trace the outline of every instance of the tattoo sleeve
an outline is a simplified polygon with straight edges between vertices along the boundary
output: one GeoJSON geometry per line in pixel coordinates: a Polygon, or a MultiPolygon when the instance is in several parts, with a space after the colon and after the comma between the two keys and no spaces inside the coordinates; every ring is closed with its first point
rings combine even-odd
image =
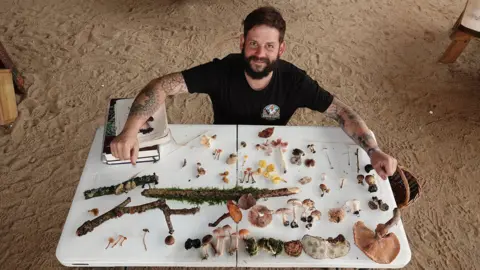
{"type": "Polygon", "coordinates": [[[337,121],[345,133],[361,147],[368,152],[368,149],[378,148],[378,145],[375,139],[371,130],[370,131],[365,122],[361,119],[359,115],[346,105],[335,97],[332,103],[326,111],[325,115],[337,121]]]}
{"type": "Polygon", "coordinates": [[[145,86],[136,97],[131,107],[125,128],[134,130],[138,133],[138,130],[147,120],[151,116],[155,113],[165,101],[167,96],[183,93],[188,93],[187,86],[181,73],[173,73],[157,79],[155,79],[145,86]]]}

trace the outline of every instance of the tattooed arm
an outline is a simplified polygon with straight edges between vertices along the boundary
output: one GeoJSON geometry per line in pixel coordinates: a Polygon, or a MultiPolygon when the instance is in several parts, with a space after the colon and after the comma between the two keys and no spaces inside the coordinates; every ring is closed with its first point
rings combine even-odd
{"type": "Polygon", "coordinates": [[[395,172],[397,165],[397,160],[380,150],[371,130],[367,126],[357,113],[355,113],[352,109],[335,97],[330,105],[325,112],[327,116],[337,121],[345,133],[361,147],[365,150],[371,159],[372,165],[381,178],[385,180],[387,176],[391,176],[395,172]]]}
{"type": "Polygon", "coordinates": [[[138,157],[138,152],[139,148],[138,143],[137,134],[140,128],[156,110],[158,110],[163,103],[165,103],[166,97],[182,93],[188,93],[187,86],[181,73],[173,73],[153,80],[142,89],[135,99],[130,110],[129,115],[124,128],[120,134],[112,141],[111,145],[112,155],[122,160],[131,160],[132,164],[135,164],[138,157]]]}

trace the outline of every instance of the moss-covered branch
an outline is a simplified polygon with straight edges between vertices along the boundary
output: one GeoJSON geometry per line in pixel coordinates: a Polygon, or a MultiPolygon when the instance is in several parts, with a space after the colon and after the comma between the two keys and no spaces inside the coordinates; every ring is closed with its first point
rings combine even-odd
{"type": "Polygon", "coordinates": [[[232,200],[237,201],[242,195],[250,193],[256,199],[272,197],[290,196],[297,193],[301,190],[297,187],[289,188],[284,188],[272,190],[268,189],[260,189],[251,187],[245,188],[236,186],[238,187],[230,189],[206,188],[191,189],[169,188],[159,188],[147,189],[142,192],[142,195],[149,197],[160,198],[168,200],[174,200],[187,202],[200,205],[200,204],[207,203],[211,205],[227,203],[225,201],[232,200]]]}
{"type": "Polygon", "coordinates": [[[101,196],[107,195],[111,195],[115,194],[117,195],[121,194],[126,193],[131,190],[138,186],[142,186],[142,189],[146,185],[154,184],[158,184],[158,177],[155,173],[152,175],[146,175],[139,177],[135,177],[124,182],[119,184],[106,187],[102,187],[88,190],[84,191],[84,195],[85,199],[88,199],[101,196]]]}

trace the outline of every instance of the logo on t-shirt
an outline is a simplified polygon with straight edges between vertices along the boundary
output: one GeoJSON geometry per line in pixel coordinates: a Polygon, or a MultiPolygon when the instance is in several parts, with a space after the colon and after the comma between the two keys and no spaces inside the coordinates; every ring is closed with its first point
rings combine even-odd
{"type": "Polygon", "coordinates": [[[265,107],[262,112],[262,118],[263,118],[267,120],[275,120],[280,119],[280,107],[274,104],[270,104],[265,107]]]}

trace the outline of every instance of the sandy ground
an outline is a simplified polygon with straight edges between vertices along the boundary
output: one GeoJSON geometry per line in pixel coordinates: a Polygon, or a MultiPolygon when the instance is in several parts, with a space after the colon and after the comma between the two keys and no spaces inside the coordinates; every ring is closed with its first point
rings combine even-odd
{"type": "MultiPolygon", "coordinates": [[[[150,79],[238,51],[238,38],[241,19],[264,1],[200,1],[196,0],[130,1],[34,1],[0,0],[0,38],[25,77],[29,87],[29,97],[19,105],[20,116],[11,134],[0,133],[0,264],[2,269],[39,269],[62,268],[55,256],[55,249],[89,150],[95,131],[104,121],[105,108],[109,97],[133,97],[150,79]]],[[[479,269],[480,225],[478,207],[480,200],[480,138],[479,80],[480,48],[477,40],[473,41],[456,63],[449,65],[437,64],[437,60],[449,43],[448,32],[463,8],[464,1],[433,0],[415,1],[338,0],[334,1],[280,1],[274,5],[284,13],[287,24],[287,52],[284,58],[305,69],[327,89],[341,97],[357,110],[375,132],[383,148],[422,179],[424,193],[421,201],[403,214],[413,254],[409,269],[479,269]]],[[[213,120],[209,99],[202,95],[183,95],[167,101],[170,123],[209,123],[213,120]]],[[[301,109],[292,120],[291,125],[335,125],[320,114],[301,109]]]]}

